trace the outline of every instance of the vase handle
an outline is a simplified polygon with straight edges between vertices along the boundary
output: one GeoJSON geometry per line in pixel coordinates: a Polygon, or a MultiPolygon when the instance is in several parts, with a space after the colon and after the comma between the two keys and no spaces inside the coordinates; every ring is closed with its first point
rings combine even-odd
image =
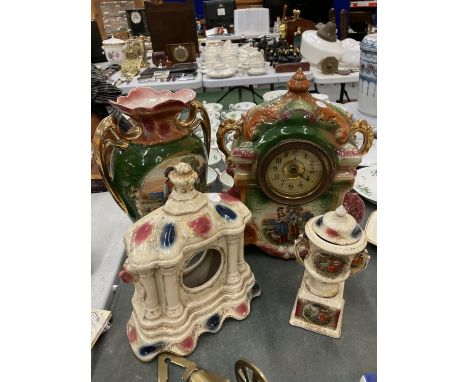
{"type": "Polygon", "coordinates": [[[366,268],[370,259],[370,254],[369,256],[368,252],[366,248],[364,251],[356,255],[352,261],[350,271],[351,269],[351,275],[354,275],[360,272],[366,268]]]}
{"type": "Polygon", "coordinates": [[[309,252],[309,244],[308,240],[304,239],[303,234],[300,234],[294,243],[294,253],[296,258],[298,262],[304,265],[304,262],[303,257],[305,258],[309,252]],[[306,254],[303,256],[301,256],[301,249],[300,249],[303,245],[306,249],[306,254]]]}
{"type": "Polygon", "coordinates": [[[203,130],[205,149],[206,147],[207,155],[209,156],[211,144],[211,129],[210,120],[207,112],[202,102],[196,99],[193,99],[190,104],[189,117],[185,120],[177,119],[178,124],[187,128],[192,132],[201,124],[203,130]],[[202,119],[197,118],[197,112],[201,114],[202,119]]]}
{"type": "Polygon", "coordinates": [[[234,131],[234,139],[238,138],[241,132],[241,128],[243,121],[243,117],[237,121],[233,119],[228,118],[221,123],[217,132],[217,143],[219,148],[223,153],[226,157],[227,164],[231,167],[232,161],[231,156],[231,152],[227,148],[225,142],[225,136],[229,131],[234,131]]]}
{"type": "Polygon", "coordinates": [[[122,149],[127,148],[130,142],[140,136],[142,131],[140,126],[136,125],[129,132],[125,133],[119,130],[116,120],[113,116],[108,116],[100,122],[96,129],[92,142],[94,158],[102,177],[103,182],[117,203],[124,212],[128,214],[128,211],[122,198],[115,190],[113,186],[109,170],[110,170],[110,147],[116,147],[122,149]]]}
{"type": "Polygon", "coordinates": [[[364,156],[370,149],[372,145],[374,137],[373,129],[366,120],[359,120],[353,122],[351,128],[351,135],[354,136],[359,131],[363,136],[363,144],[359,149],[359,153],[364,156]]]}

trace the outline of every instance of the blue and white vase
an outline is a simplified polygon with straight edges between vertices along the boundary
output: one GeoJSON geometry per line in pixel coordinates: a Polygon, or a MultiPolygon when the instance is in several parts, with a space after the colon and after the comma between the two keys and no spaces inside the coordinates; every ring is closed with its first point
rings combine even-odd
{"type": "Polygon", "coordinates": [[[361,50],[360,59],[359,83],[358,106],[359,111],[370,116],[377,116],[377,34],[371,34],[366,36],[365,36],[360,45],[361,50]]]}

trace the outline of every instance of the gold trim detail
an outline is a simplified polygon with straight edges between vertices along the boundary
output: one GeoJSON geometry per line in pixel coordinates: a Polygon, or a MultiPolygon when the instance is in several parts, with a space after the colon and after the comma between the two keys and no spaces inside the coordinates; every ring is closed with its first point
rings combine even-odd
{"type": "Polygon", "coordinates": [[[363,143],[358,152],[362,155],[366,155],[372,146],[373,141],[374,137],[373,128],[368,124],[367,120],[359,120],[352,123],[350,134],[355,138],[355,134],[358,132],[363,135],[363,143]]]}

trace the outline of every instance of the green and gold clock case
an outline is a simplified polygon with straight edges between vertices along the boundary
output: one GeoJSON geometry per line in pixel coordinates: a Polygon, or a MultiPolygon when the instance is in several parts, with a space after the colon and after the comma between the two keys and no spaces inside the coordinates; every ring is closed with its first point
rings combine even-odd
{"type": "Polygon", "coordinates": [[[281,97],[251,108],[240,121],[225,120],[218,131],[218,145],[228,158],[228,164],[234,172],[234,186],[232,190],[252,212],[252,220],[245,232],[245,244],[255,244],[271,255],[287,259],[294,258],[294,241],[304,230],[305,223],[311,218],[337,208],[343,201],[345,195],[353,186],[357,168],[363,156],[372,145],[373,131],[366,121],[353,121],[351,115],[331,103],[315,100],[308,92],[310,84],[300,68],[288,82],[289,91],[281,97]],[[226,149],[226,136],[233,132],[235,136],[231,152],[226,149]],[[356,132],[363,135],[363,144],[359,148],[355,141],[356,132]]]}

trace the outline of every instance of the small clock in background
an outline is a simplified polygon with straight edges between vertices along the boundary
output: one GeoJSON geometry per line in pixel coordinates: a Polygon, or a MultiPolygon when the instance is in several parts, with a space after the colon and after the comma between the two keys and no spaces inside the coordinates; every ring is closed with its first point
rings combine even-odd
{"type": "Polygon", "coordinates": [[[149,36],[149,31],[148,27],[144,8],[138,9],[127,9],[126,12],[127,22],[133,36],[149,36]]]}
{"type": "Polygon", "coordinates": [[[166,51],[167,55],[173,63],[177,63],[196,62],[196,52],[194,43],[181,43],[179,44],[166,44],[166,51]]]}
{"type": "Polygon", "coordinates": [[[135,24],[139,24],[142,20],[141,14],[139,12],[135,11],[134,11],[130,13],[131,21],[135,24]]]}

